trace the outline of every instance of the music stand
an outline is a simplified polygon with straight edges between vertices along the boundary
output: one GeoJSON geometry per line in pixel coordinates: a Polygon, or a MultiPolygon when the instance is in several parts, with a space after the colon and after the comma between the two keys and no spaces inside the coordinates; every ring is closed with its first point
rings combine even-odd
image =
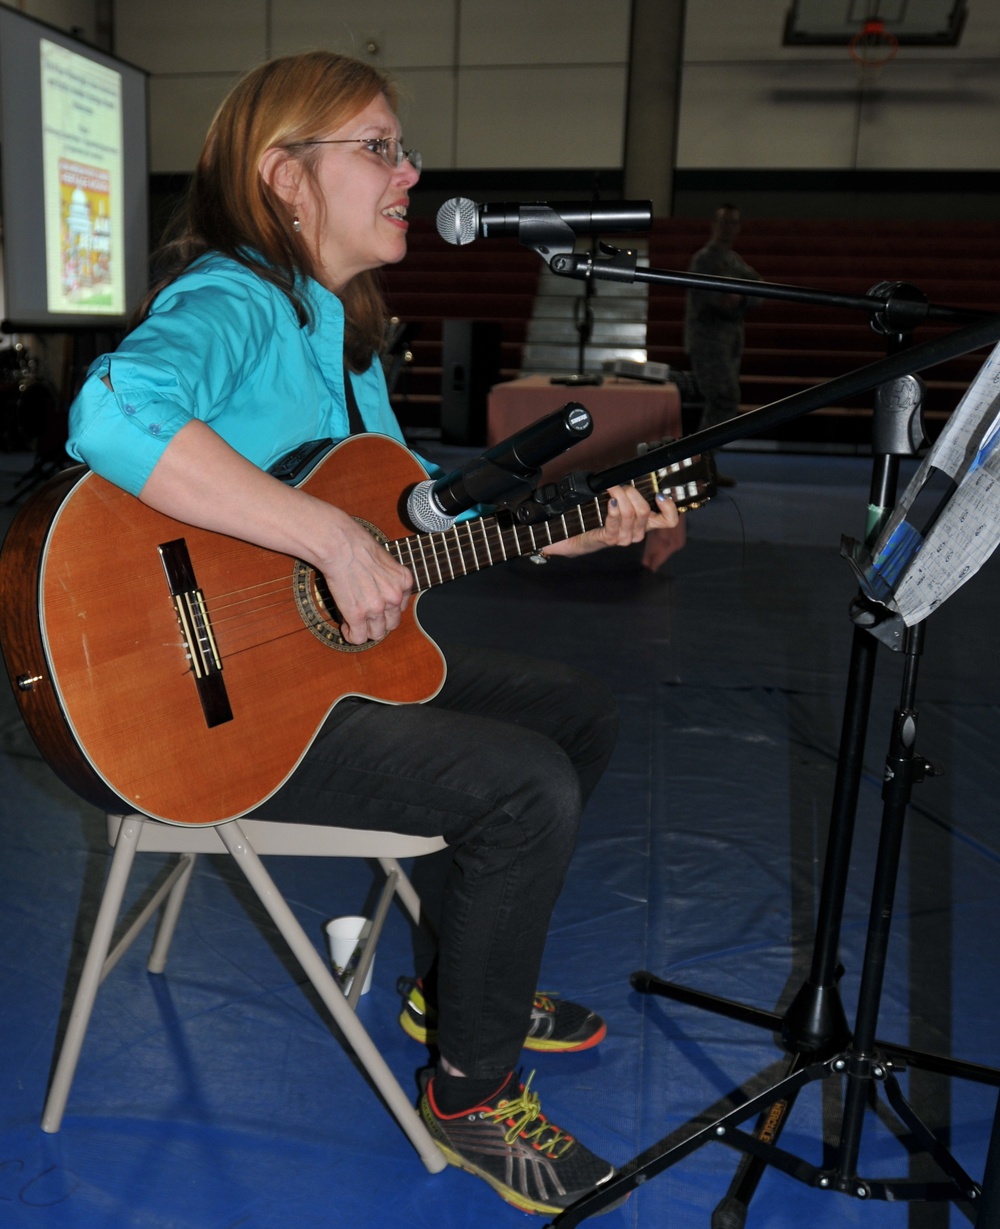
{"type": "MultiPolygon", "coordinates": [[[[913,785],[930,773],[930,765],[917,751],[916,686],[928,615],[977,570],[1000,542],[1000,346],[996,347],[893,512],[897,457],[912,454],[920,437],[913,429],[913,413],[919,414],[918,388],[898,382],[877,398],[871,507],[878,509],[863,545],[845,541],[842,548],[862,587],[852,609],[855,636],[811,974],[784,1016],[666,982],[644,971],[632,975],[634,989],[667,997],[780,1034],[790,1060],[784,1077],[727,1114],[694,1118],[680,1130],[681,1142],[661,1141],[627,1163],[613,1180],[554,1219],[553,1225],[569,1229],[709,1142],[721,1142],[742,1152],[743,1160],[728,1194],[713,1214],[713,1229],[739,1229],[764,1167],[770,1165],[807,1184],[869,1200],[978,1201],[981,1190],[907,1103],[895,1074],[907,1065],[1000,1087],[1000,1071],[877,1039],[876,1031],[905,817],[913,785]],[[856,1017],[851,1030],[838,995],[837,953],[876,651],[879,642],[905,654],[904,676],[886,757],[882,823],[856,1017]],[[799,1092],[807,1083],[836,1077],[847,1080],[838,1144],[833,1162],[819,1168],[776,1143],[799,1092]],[[940,1173],[936,1181],[866,1178],[857,1173],[865,1108],[881,1090],[906,1134],[903,1142],[911,1152],[930,1156],[940,1173]],[[739,1129],[753,1115],[760,1115],[754,1135],[739,1129]]],[[[682,442],[690,446],[710,430],[682,442]]]]}
{"type": "MultiPolygon", "coordinates": [[[[575,473],[539,488],[511,510],[517,523],[530,524],[566,513],[605,489],[762,431],[866,390],[878,389],[873,436],[873,464],[866,543],[872,554],[847,550],[860,574],[880,592],[873,598],[862,592],[854,606],[852,652],[811,973],[784,1016],[658,979],[644,970],[632,975],[633,988],[658,994],[780,1034],[790,1058],[786,1076],[720,1118],[707,1112],[681,1127],[679,1144],[667,1137],[628,1162],[613,1179],[556,1217],[552,1226],[570,1229],[709,1142],[722,1142],[744,1153],[739,1172],[713,1218],[713,1229],[739,1229],[764,1167],[770,1164],[802,1182],[868,1199],[978,1200],[980,1189],[907,1104],[894,1073],[908,1063],[936,1072],[1000,1086],[1000,1071],[877,1040],[875,1032],[905,813],[912,786],[930,771],[928,763],[916,753],[915,681],[925,633],[922,618],[907,624],[908,607],[891,605],[918,554],[906,554],[907,535],[948,525],[946,498],[918,526],[890,517],[895,501],[900,457],[915,455],[923,439],[918,371],[1000,340],[1000,317],[930,304],[918,289],[905,283],[878,283],[864,298],[756,281],[638,268],[636,253],[599,244],[600,255],[574,253],[575,234],[553,211],[538,205],[534,228],[520,235],[561,276],[671,285],[865,310],[888,343],[885,359],[675,441],[597,474],[575,473]],[[902,692],[890,738],[881,835],[857,1015],[853,1034],[839,997],[837,955],[877,649],[880,640],[907,656],[902,692]],[[935,1183],[863,1179],[856,1172],[865,1104],[881,1084],[914,1149],[935,1160],[944,1180],[935,1183]],[[799,1090],[808,1082],[835,1077],[848,1079],[840,1142],[835,1164],[822,1170],[776,1145],[799,1090]],[[928,319],[967,323],[945,336],[911,346],[913,329],[928,319]],[[888,521],[891,533],[908,523],[901,538],[879,541],[888,521]],[[753,1114],[760,1114],[755,1135],[739,1129],[753,1114]]],[[[967,431],[966,446],[975,441],[977,465],[999,466],[989,415],[975,419],[971,390],[952,420],[967,431]]],[[[943,467],[958,492],[969,476],[972,457],[960,451],[943,467]]]]}

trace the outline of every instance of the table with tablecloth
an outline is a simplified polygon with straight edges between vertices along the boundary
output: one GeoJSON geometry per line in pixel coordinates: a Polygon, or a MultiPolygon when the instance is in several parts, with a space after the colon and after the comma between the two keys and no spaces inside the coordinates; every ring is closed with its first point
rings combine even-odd
{"type": "MultiPolygon", "coordinates": [[[[635,456],[641,443],[650,444],[681,435],[681,408],[679,394],[675,384],[654,384],[621,379],[606,379],[599,385],[577,385],[553,384],[547,376],[531,375],[493,386],[488,399],[488,445],[496,444],[531,423],[571,402],[578,402],[590,412],[594,425],[591,435],[543,467],[543,480],[551,481],[575,470],[599,472],[635,456]]],[[[658,566],[685,544],[683,517],[676,528],[652,533],[643,556],[647,566],[658,566]]]]}

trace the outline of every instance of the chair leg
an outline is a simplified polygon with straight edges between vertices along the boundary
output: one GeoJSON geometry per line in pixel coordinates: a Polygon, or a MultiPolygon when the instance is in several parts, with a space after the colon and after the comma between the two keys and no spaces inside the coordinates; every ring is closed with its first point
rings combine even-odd
{"type": "Polygon", "coordinates": [[[437,937],[431,924],[423,912],[420,898],[398,860],[391,857],[379,857],[378,861],[388,880],[395,874],[394,890],[401,904],[415,925],[422,927],[433,939],[437,937]]]}
{"type": "Polygon", "coordinates": [[[356,1016],[323,960],[284,900],[243,833],[238,820],[218,826],[217,831],[301,965],[304,971],[428,1170],[433,1173],[442,1171],[447,1163],[393,1074],[356,1016]]]}
{"type": "Polygon", "coordinates": [[[392,871],[388,873],[369,927],[368,938],[362,950],[347,999],[348,1004],[352,1010],[356,1010],[362,989],[368,976],[388,913],[391,906],[401,872],[392,871]]]}
{"type": "Polygon", "coordinates": [[[152,949],[146,966],[150,973],[159,974],[163,973],[182,904],[189,884],[198,855],[194,854],[182,855],[167,897],[152,949]]]}
{"type": "Polygon", "coordinates": [[[133,862],[142,821],[135,817],[126,817],[121,825],[104,892],[47,1098],[41,1124],[44,1131],[55,1134],[59,1131],[97,991],[104,975],[107,956],[133,862]]]}

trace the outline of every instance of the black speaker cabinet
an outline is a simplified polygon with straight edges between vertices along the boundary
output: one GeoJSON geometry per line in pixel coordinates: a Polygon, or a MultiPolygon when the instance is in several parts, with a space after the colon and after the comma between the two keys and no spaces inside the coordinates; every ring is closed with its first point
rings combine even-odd
{"type": "Polygon", "coordinates": [[[443,325],[442,346],[441,427],[442,441],[451,444],[478,446],[485,445],[487,436],[487,401],[489,389],[500,380],[502,331],[499,323],[463,320],[444,320],[443,325]]]}

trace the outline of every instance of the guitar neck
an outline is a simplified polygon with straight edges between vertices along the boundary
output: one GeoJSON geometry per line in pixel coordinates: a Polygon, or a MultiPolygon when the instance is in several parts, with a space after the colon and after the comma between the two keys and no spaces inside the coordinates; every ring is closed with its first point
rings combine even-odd
{"type": "MultiPolygon", "coordinates": [[[[577,536],[604,524],[609,497],[604,494],[579,505],[563,515],[532,525],[518,525],[510,521],[502,522],[494,515],[459,522],[445,532],[419,534],[389,542],[385,546],[398,562],[409,568],[415,579],[415,591],[422,592],[435,586],[514,558],[537,553],[546,546],[577,536]]],[[[660,489],[655,473],[636,479],[633,484],[649,502],[660,489]]],[[[684,510],[681,501],[677,500],[679,510],[684,510]]]]}

